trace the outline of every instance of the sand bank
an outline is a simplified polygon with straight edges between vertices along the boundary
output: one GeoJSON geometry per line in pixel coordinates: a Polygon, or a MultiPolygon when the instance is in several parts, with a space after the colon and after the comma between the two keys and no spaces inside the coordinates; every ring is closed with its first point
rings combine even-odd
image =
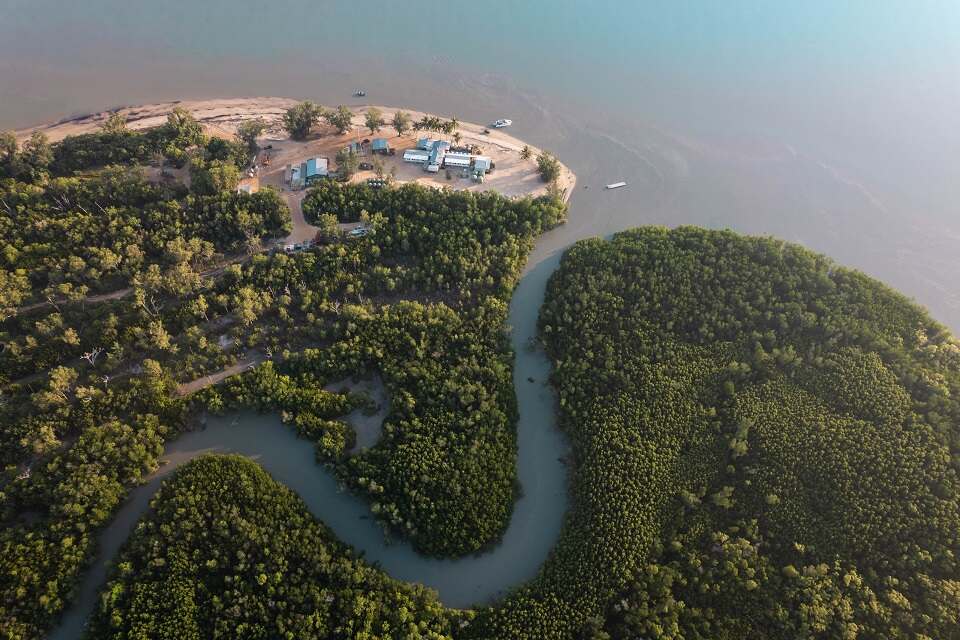
{"type": "MultiPolygon", "coordinates": [[[[364,115],[372,105],[354,108],[354,130],[341,136],[322,122],[307,141],[292,141],[282,127],[282,115],[298,100],[276,97],[256,97],[194,101],[188,100],[119,108],[17,131],[17,138],[23,140],[35,131],[42,131],[54,142],[67,136],[97,131],[113,112],[126,118],[128,127],[137,130],[161,125],[173,108],[179,106],[191,112],[209,135],[232,137],[241,122],[260,117],[269,124],[261,146],[272,145],[270,166],[264,167],[260,176],[261,184],[281,186],[284,165],[317,156],[335,157],[336,151],[357,138],[386,137],[397,154],[382,158],[387,174],[393,171],[397,181],[476,191],[493,190],[507,196],[540,195],[547,191],[536,170],[535,157],[542,150],[529,144],[532,155],[528,160],[520,159],[520,151],[528,144],[502,130],[490,129],[485,125],[460,122],[461,144],[477,144],[497,167],[482,185],[460,177],[457,171],[449,181],[444,172],[426,175],[419,166],[402,162],[403,151],[415,145],[417,134],[411,131],[401,138],[389,124],[375,136],[363,126],[364,115]]],[[[563,164],[559,185],[569,199],[577,180],[573,172],[563,164]]],[[[378,106],[388,124],[399,107],[378,106]]],[[[424,116],[424,112],[405,109],[414,121],[424,116]]],[[[358,172],[354,181],[374,177],[372,172],[358,172]]],[[[431,114],[446,118],[451,115],[431,114]]]]}

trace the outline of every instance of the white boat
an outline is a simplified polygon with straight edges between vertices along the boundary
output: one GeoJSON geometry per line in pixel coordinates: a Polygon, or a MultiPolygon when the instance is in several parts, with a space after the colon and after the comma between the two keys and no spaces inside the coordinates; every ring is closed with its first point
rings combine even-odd
{"type": "Polygon", "coordinates": [[[607,190],[608,189],[615,189],[623,187],[627,185],[627,183],[622,181],[620,182],[613,183],[606,185],[607,190]]]}
{"type": "Polygon", "coordinates": [[[491,125],[495,128],[499,128],[508,127],[512,125],[512,120],[508,119],[498,119],[491,125]]]}

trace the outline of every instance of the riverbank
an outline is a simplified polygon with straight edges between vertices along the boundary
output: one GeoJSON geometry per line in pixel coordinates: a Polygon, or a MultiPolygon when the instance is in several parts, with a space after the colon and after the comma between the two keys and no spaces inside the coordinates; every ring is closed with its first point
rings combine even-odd
{"type": "MultiPolygon", "coordinates": [[[[469,122],[460,122],[458,130],[463,145],[478,145],[497,167],[482,184],[458,177],[447,179],[444,173],[430,174],[423,172],[419,166],[402,161],[403,150],[416,146],[417,132],[408,132],[401,137],[389,123],[397,111],[404,110],[414,122],[429,114],[417,110],[375,105],[353,107],[353,130],[341,135],[324,123],[316,125],[310,137],[303,141],[293,141],[282,127],[282,118],[287,109],[297,104],[297,100],[279,97],[255,97],[222,99],[174,101],[113,109],[15,131],[17,139],[23,141],[36,131],[43,132],[53,143],[68,136],[94,132],[100,129],[110,115],[118,114],[125,118],[129,129],[140,130],[162,125],[171,111],[178,106],[188,110],[204,128],[206,135],[232,138],[242,122],[257,118],[263,119],[267,124],[260,146],[270,146],[270,165],[262,168],[259,184],[283,188],[283,167],[288,164],[297,164],[311,157],[324,156],[333,159],[337,151],[358,138],[385,137],[396,151],[396,156],[380,156],[386,173],[392,173],[398,182],[416,182],[424,185],[474,191],[494,191],[507,196],[544,195],[547,189],[536,170],[536,156],[543,150],[508,134],[503,130],[469,122]],[[386,123],[382,130],[374,134],[364,127],[365,114],[372,108],[380,110],[386,123]],[[521,158],[521,150],[529,148],[530,158],[521,158]]],[[[568,201],[576,184],[576,175],[561,161],[561,172],[557,184],[568,201]]],[[[353,177],[354,182],[374,177],[374,171],[358,171],[353,177]]]]}

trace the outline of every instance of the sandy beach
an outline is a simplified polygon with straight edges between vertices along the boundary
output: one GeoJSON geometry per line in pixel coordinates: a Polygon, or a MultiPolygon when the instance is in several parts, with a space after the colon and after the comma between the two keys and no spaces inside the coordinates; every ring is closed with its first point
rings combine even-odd
{"type": "MultiPolygon", "coordinates": [[[[396,156],[379,156],[388,175],[392,172],[397,181],[475,191],[494,190],[506,196],[540,195],[546,193],[547,185],[541,181],[537,172],[535,159],[541,150],[529,144],[532,154],[526,161],[519,156],[526,143],[500,130],[469,122],[460,122],[461,144],[476,144],[495,162],[496,168],[481,185],[460,177],[457,171],[449,181],[444,172],[428,175],[418,165],[402,162],[403,151],[415,146],[417,137],[426,136],[435,137],[439,134],[410,132],[401,136],[388,124],[377,135],[363,127],[365,112],[374,105],[354,107],[353,130],[341,136],[326,123],[319,123],[306,141],[292,141],[282,127],[282,114],[299,100],[276,97],[255,97],[191,101],[187,100],[118,108],[16,131],[17,140],[25,140],[35,131],[43,131],[53,143],[68,136],[97,131],[111,114],[118,113],[126,119],[128,128],[136,130],[160,126],[175,107],[185,108],[201,123],[209,136],[232,137],[242,121],[260,117],[269,125],[261,141],[261,146],[271,145],[269,166],[261,166],[260,184],[282,188],[284,166],[317,156],[334,158],[338,150],[353,140],[377,137],[387,138],[396,156]]],[[[559,185],[568,200],[576,183],[576,176],[563,164],[559,185]]],[[[378,106],[387,124],[396,111],[403,109],[415,121],[428,114],[398,107],[378,106]]],[[[373,177],[373,171],[360,171],[352,179],[358,182],[373,177]]],[[[447,119],[456,114],[431,114],[447,119]]]]}

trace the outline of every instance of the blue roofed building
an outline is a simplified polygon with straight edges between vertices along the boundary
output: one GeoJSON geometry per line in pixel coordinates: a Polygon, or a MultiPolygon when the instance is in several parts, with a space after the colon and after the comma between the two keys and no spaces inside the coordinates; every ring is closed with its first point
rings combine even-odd
{"type": "Polygon", "coordinates": [[[304,182],[308,183],[314,180],[328,177],[329,172],[328,167],[328,158],[310,158],[302,166],[302,174],[304,182]]]}
{"type": "Polygon", "coordinates": [[[371,151],[376,154],[387,155],[391,153],[391,149],[388,141],[384,138],[376,138],[372,140],[371,147],[371,151]]]}

